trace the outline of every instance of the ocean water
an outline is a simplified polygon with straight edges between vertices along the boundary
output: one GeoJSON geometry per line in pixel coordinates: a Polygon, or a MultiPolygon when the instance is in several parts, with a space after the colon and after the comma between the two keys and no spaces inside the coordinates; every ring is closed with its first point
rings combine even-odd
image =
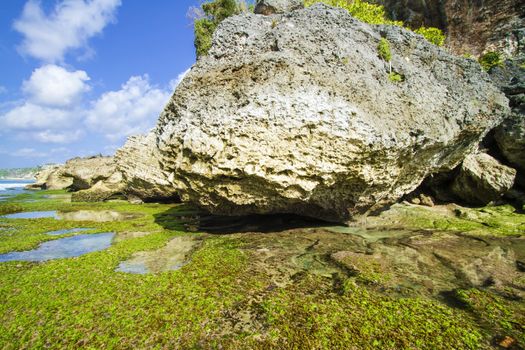
{"type": "Polygon", "coordinates": [[[0,179],[0,202],[3,198],[4,200],[8,197],[14,196],[25,192],[26,190],[24,188],[25,186],[34,182],[33,180],[4,180],[0,179]]]}

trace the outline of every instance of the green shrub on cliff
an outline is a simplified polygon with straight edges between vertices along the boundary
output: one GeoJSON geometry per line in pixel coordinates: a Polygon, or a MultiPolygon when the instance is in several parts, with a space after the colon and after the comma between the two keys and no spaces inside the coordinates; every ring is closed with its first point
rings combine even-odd
{"type": "MultiPolygon", "coordinates": [[[[203,3],[199,8],[192,8],[194,20],[194,30],[195,36],[194,43],[196,50],[197,58],[207,54],[211,46],[213,33],[221,22],[228,17],[247,11],[253,11],[253,5],[247,5],[246,0],[214,0],[203,3]]],[[[305,6],[310,6],[316,3],[321,2],[330,6],[342,8],[346,10],[354,17],[366,23],[373,24],[384,24],[400,26],[404,25],[402,21],[395,21],[388,19],[384,7],[380,5],[372,4],[362,0],[305,0],[305,6]]],[[[441,47],[445,41],[445,36],[440,29],[432,27],[422,27],[415,30],[415,32],[422,35],[430,42],[441,47]]]]}
{"type": "Polygon", "coordinates": [[[398,21],[393,21],[388,19],[383,6],[371,4],[361,0],[305,0],[305,6],[310,6],[316,3],[321,2],[334,7],[339,7],[345,9],[354,17],[366,23],[373,24],[388,24],[402,26],[404,22],[398,21]]]}
{"type": "Polygon", "coordinates": [[[196,9],[196,18],[194,22],[194,28],[195,38],[194,43],[196,50],[197,57],[199,57],[207,54],[211,46],[213,33],[217,27],[224,19],[237,14],[246,9],[245,2],[241,2],[236,0],[214,0],[214,1],[203,3],[200,9],[196,9]]]}
{"type": "Polygon", "coordinates": [[[378,43],[378,48],[379,56],[383,59],[388,62],[390,62],[392,56],[391,54],[390,45],[387,39],[383,38],[381,38],[379,44],[378,43]]]}
{"type": "MultiPolygon", "coordinates": [[[[401,21],[395,21],[388,19],[384,7],[380,5],[371,4],[362,0],[305,0],[305,6],[309,6],[321,2],[334,7],[339,7],[345,9],[354,17],[366,23],[373,24],[383,24],[394,25],[403,27],[404,23],[401,21]]],[[[433,27],[421,27],[413,31],[424,36],[427,41],[439,46],[443,45],[446,37],[440,29],[433,27]]]]}
{"type": "Polygon", "coordinates": [[[503,66],[503,59],[501,54],[497,52],[492,52],[492,51],[486,53],[480,57],[478,61],[484,70],[489,71],[493,68],[499,66],[503,66]]]}
{"type": "Polygon", "coordinates": [[[207,18],[203,18],[194,21],[194,30],[195,36],[194,43],[197,57],[199,57],[207,54],[211,46],[213,33],[217,26],[213,21],[207,18]]]}
{"type": "Polygon", "coordinates": [[[423,36],[428,41],[438,46],[443,46],[446,37],[440,29],[433,27],[421,27],[415,30],[414,31],[414,32],[423,36]]]}

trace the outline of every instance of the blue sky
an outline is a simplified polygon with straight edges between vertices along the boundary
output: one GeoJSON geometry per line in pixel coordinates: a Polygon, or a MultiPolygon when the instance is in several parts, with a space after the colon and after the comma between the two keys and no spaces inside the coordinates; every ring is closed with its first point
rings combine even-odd
{"type": "Polygon", "coordinates": [[[52,162],[63,162],[71,157],[98,154],[111,154],[124,143],[127,136],[147,131],[154,126],[158,116],[181,76],[195,61],[192,24],[187,15],[189,7],[198,5],[199,0],[5,0],[0,2],[0,168],[32,166],[52,162]]]}

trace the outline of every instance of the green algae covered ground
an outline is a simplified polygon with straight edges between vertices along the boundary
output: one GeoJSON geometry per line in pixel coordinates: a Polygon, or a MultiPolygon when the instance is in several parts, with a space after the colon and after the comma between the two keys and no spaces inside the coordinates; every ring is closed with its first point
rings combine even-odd
{"type": "MultiPolygon", "coordinates": [[[[35,248],[42,242],[67,236],[49,236],[44,232],[85,226],[94,229],[81,233],[116,232],[116,238],[109,249],[74,258],[55,260],[43,263],[17,262],[0,262],[0,349],[75,349],[79,348],[104,349],[484,349],[498,348],[498,343],[517,349],[523,348],[525,341],[523,287],[523,275],[507,286],[462,284],[446,293],[397,293],[397,284],[404,272],[398,275],[395,268],[378,264],[364,265],[362,259],[349,269],[348,255],[337,264],[329,259],[334,250],[374,248],[360,238],[346,234],[306,228],[275,233],[209,234],[185,231],[197,212],[184,205],[150,204],[134,205],[123,202],[93,203],[70,203],[64,192],[41,191],[16,197],[0,205],[0,213],[49,210],[73,211],[86,210],[110,210],[129,214],[130,220],[105,222],[44,219],[0,219],[0,253],[35,248]],[[171,239],[182,235],[190,235],[202,241],[188,263],[178,270],[142,275],[115,272],[118,265],[138,252],[160,249],[171,239]]],[[[369,219],[376,227],[401,228],[414,231],[435,230],[471,235],[483,239],[519,239],[525,232],[525,218],[508,207],[477,209],[453,208],[437,209],[400,205],[385,214],[381,220],[369,219]]],[[[516,265],[522,261],[513,255],[516,265]]]]}

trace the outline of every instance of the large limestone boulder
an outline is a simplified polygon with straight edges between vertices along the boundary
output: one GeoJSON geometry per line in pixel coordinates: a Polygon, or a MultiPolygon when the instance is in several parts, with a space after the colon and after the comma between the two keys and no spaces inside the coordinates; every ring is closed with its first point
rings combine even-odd
{"type": "Polygon", "coordinates": [[[70,189],[73,184],[73,178],[64,176],[63,169],[64,171],[64,165],[58,167],[50,173],[45,182],[45,185],[41,188],[48,190],[59,190],[70,189]]]}
{"type": "Polygon", "coordinates": [[[304,0],[258,0],[256,4],[254,12],[257,14],[269,15],[274,14],[280,14],[288,12],[302,8],[304,8],[304,0]]]}
{"type": "Polygon", "coordinates": [[[118,149],[115,155],[118,170],[122,173],[123,179],[126,184],[125,192],[128,197],[136,197],[144,201],[171,200],[177,199],[176,187],[175,189],[168,180],[168,176],[162,171],[159,160],[160,158],[156,143],[156,138],[155,133],[151,132],[145,135],[130,136],[122,148],[118,149]]]}
{"type": "Polygon", "coordinates": [[[65,165],[60,165],[55,165],[45,166],[42,170],[37,173],[35,177],[36,178],[36,182],[25,187],[31,189],[61,190],[70,189],[73,184],[73,178],[65,176],[64,173],[65,165]]]}
{"type": "Polygon", "coordinates": [[[88,189],[100,181],[108,179],[116,172],[116,164],[113,157],[101,156],[85,157],[84,159],[79,157],[68,160],[61,171],[63,177],[71,178],[73,182],[70,188],[75,191],[80,190],[88,189]]]}
{"type": "Polygon", "coordinates": [[[354,216],[383,208],[415,189],[428,174],[452,169],[474,150],[480,139],[508,113],[508,101],[492,83],[476,62],[451,55],[415,34],[399,27],[367,25],[354,19],[346,11],[319,4],[283,15],[263,16],[244,14],[224,20],[216,32],[209,55],[200,59],[181,83],[160,117],[156,130],[163,168],[171,173],[174,187],[178,188],[183,200],[189,200],[214,213],[230,215],[287,212],[336,221],[346,221],[354,216]],[[402,83],[389,80],[389,64],[378,55],[378,45],[382,36],[388,40],[392,54],[391,66],[403,79],[402,83]]]}
{"type": "Polygon", "coordinates": [[[60,176],[63,165],[54,164],[44,166],[40,171],[35,174],[35,182],[31,184],[26,186],[27,189],[65,189],[72,185],[72,180],[63,178],[60,176]]]}
{"type": "Polygon", "coordinates": [[[89,188],[72,193],[71,198],[72,202],[99,202],[114,199],[119,199],[124,198],[124,194],[126,187],[125,183],[120,172],[116,171],[109,178],[101,180],[97,182],[89,188]]]}
{"type": "Polygon", "coordinates": [[[496,159],[485,153],[478,153],[467,156],[461,165],[459,173],[454,180],[451,187],[452,192],[458,197],[469,204],[480,205],[484,205],[499,198],[509,190],[514,184],[516,174],[516,170],[500,163],[496,159]]]}

